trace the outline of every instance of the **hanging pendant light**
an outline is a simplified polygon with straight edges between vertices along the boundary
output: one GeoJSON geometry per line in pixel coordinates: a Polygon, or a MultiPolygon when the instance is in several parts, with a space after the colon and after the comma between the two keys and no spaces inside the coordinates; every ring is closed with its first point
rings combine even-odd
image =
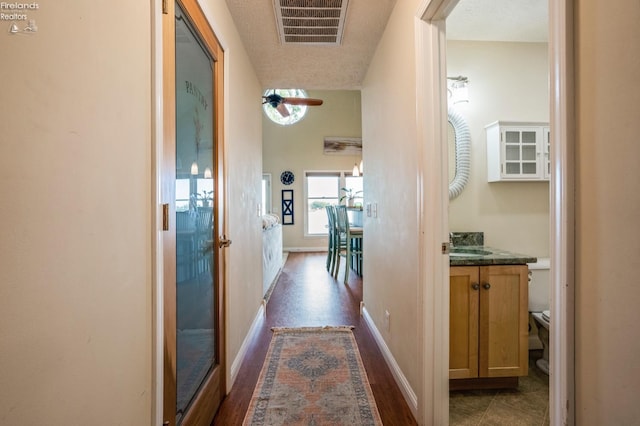
{"type": "Polygon", "coordinates": [[[211,168],[207,167],[206,167],[204,171],[204,178],[207,179],[211,179],[212,177],[212,172],[211,168]]]}
{"type": "Polygon", "coordinates": [[[360,176],[360,174],[358,166],[355,162],[353,168],[352,172],[352,176],[356,177],[360,176]]]}
{"type": "Polygon", "coordinates": [[[195,176],[199,174],[198,165],[196,161],[194,161],[191,166],[191,175],[193,175],[195,176]]]}

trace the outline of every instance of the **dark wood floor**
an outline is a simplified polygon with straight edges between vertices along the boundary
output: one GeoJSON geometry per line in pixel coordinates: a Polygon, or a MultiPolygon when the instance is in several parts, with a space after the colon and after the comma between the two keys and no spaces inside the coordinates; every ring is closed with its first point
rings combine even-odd
{"type": "Polygon", "coordinates": [[[352,272],[349,285],[344,285],[341,280],[335,281],[325,269],[326,253],[290,253],[286,263],[268,303],[266,316],[260,325],[260,331],[251,343],[247,356],[239,371],[238,376],[229,394],[224,400],[214,420],[213,425],[241,425],[245,415],[265,357],[271,337],[271,326],[301,326],[354,325],[354,333],[359,349],[375,398],[384,425],[417,425],[364,320],[359,314],[359,306],[362,299],[362,279],[352,272]]]}

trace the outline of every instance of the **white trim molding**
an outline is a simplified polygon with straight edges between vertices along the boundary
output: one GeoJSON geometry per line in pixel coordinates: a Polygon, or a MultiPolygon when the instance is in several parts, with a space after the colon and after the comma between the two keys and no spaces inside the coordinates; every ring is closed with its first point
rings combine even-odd
{"type": "Polygon", "coordinates": [[[565,425],[570,426],[575,424],[575,337],[574,294],[575,290],[574,271],[575,214],[574,209],[574,169],[574,137],[575,127],[573,41],[573,16],[574,4],[573,0],[549,1],[549,23],[550,106],[551,156],[552,171],[550,184],[551,298],[551,303],[550,362],[550,424],[555,425],[565,425]]]}
{"type": "Polygon", "coordinates": [[[266,302],[262,301],[249,330],[246,335],[230,367],[230,375],[228,383],[226,385],[226,391],[229,392],[235,382],[240,368],[247,354],[251,342],[258,333],[266,315],[266,302]]]}
{"type": "Polygon", "coordinates": [[[153,344],[152,353],[152,411],[151,416],[152,424],[159,425],[163,423],[164,380],[164,268],[163,257],[164,253],[162,224],[161,175],[163,160],[163,142],[164,138],[163,127],[164,116],[163,91],[163,39],[162,4],[158,1],[153,1],[151,9],[151,53],[152,91],[150,100],[152,124],[152,149],[151,153],[153,190],[152,195],[152,209],[154,213],[152,221],[154,240],[152,244],[152,269],[153,273],[152,282],[152,308],[153,314],[152,325],[152,340],[153,344]]]}
{"type": "Polygon", "coordinates": [[[381,334],[377,328],[372,318],[362,303],[361,304],[361,313],[378,346],[382,353],[387,364],[393,375],[395,380],[401,391],[415,418],[417,418],[417,407],[418,403],[416,394],[410,385],[406,377],[399,366],[381,334]]]}
{"type": "Polygon", "coordinates": [[[283,251],[288,252],[327,252],[328,250],[326,246],[326,245],[322,247],[283,247],[283,251]]]}
{"type": "Polygon", "coordinates": [[[449,293],[448,289],[449,273],[448,256],[442,254],[440,245],[448,240],[448,166],[447,129],[448,123],[445,52],[446,48],[444,20],[433,20],[433,16],[439,16],[447,5],[441,0],[433,0],[423,4],[415,20],[416,44],[416,72],[418,145],[419,151],[418,174],[418,213],[420,238],[419,249],[419,299],[423,305],[418,308],[418,327],[422,337],[422,344],[420,350],[422,374],[418,422],[422,425],[447,425],[449,417],[449,293]],[[426,21],[425,14],[429,11],[432,20],[426,21]]]}

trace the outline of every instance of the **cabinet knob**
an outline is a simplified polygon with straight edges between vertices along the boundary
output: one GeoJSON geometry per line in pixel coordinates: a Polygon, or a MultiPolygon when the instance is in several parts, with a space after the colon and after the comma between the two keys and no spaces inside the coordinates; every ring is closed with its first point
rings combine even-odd
{"type": "Polygon", "coordinates": [[[472,287],[473,290],[479,290],[480,286],[478,283],[473,283],[471,287],[472,287]]]}
{"type": "Polygon", "coordinates": [[[490,289],[491,285],[488,283],[483,283],[483,288],[487,290],[490,289]]]}

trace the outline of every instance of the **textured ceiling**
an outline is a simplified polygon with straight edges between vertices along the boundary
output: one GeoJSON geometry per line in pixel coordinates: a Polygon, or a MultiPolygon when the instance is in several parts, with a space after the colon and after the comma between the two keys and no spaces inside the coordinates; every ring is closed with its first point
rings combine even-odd
{"type": "MultiPolygon", "coordinates": [[[[312,90],[331,89],[359,89],[378,43],[397,0],[349,0],[342,44],[338,46],[316,45],[281,45],[279,38],[274,9],[273,0],[225,0],[263,88],[299,88],[312,90]]],[[[547,40],[548,27],[547,12],[547,0],[460,0],[447,21],[447,38],[454,40],[480,40],[542,42],[547,40]]]]}
{"type": "Polygon", "coordinates": [[[228,6],[263,88],[346,89],[359,89],[373,55],[395,3],[395,0],[349,0],[342,42],[341,46],[287,45],[280,44],[276,23],[273,0],[225,0],[228,6]]]}
{"type": "Polygon", "coordinates": [[[447,20],[447,39],[456,40],[504,41],[523,42],[546,42],[548,38],[548,0],[460,0],[450,15],[447,20]]]}

